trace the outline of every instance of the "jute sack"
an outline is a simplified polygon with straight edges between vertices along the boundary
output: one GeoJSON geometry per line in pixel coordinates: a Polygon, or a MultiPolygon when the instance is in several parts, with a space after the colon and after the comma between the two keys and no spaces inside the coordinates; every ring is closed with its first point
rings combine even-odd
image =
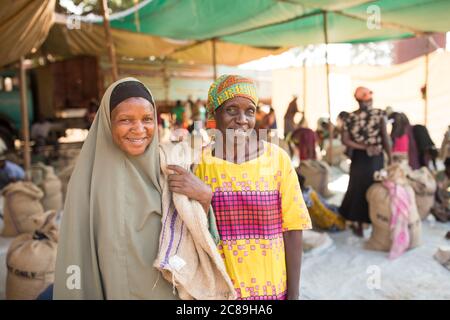
{"type": "Polygon", "coordinates": [[[346,148],[339,139],[333,139],[332,144],[332,148],[331,153],[330,155],[329,148],[329,141],[328,139],[324,142],[323,147],[324,152],[325,150],[325,157],[324,157],[327,162],[327,163],[331,163],[334,167],[335,166],[339,165],[341,161],[342,161],[348,158],[345,154],[346,148]]]}
{"type": "Polygon", "coordinates": [[[450,247],[446,246],[441,246],[443,247],[439,247],[437,251],[434,255],[433,257],[443,266],[450,271],[450,247]]]}
{"type": "Polygon", "coordinates": [[[2,192],[4,199],[4,207],[3,211],[4,215],[4,227],[1,235],[5,237],[14,237],[21,233],[34,232],[45,220],[44,210],[40,200],[44,194],[37,186],[30,182],[19,181],[19,182],[12,183],[5,187],[2,192]]]}
{"type": "MultiPolygon", "coordinates": [[[[376,182],[368,190],[366,194],[366,198],[369,204],[369,214],[372,225],[372,233],[369,240],[365,244],[365,248],[371,250],[386,251],[390,251],[392,243],[390,224],[391,218],[391,199],[388,189],[381,184],[383,183],[376,182]]],[[[408,185],[404,174],[400,167],[394,165],[388,174],[387,179],[400,184],[405,187],[412,201],[409,216],[408,226],[410,239],[409,249],[416,247],[420,245],[421,237],[421,220],[415,202],[415,196],[413,188],[408,185]]]]}
{"type": "Polygon", "coordinates": [[[55,169],[55,173],[59,176],[62,171],[69,167],[74,167],[78,158],[81,149],[67,149],[65,150],[59,150],[58,155],[59,156],[57,161],[52,162],[52,165],[55,169]]]}
{"type": "Polygon", "coordinates": [[[207,216],[199,202],[189,199],[184,195],[170,192],[168,185],[168,175],[172,173],[167,169],[167,164],[176,164],[189,170],[192,163],[197,163],[195,154],[185,142],[178,143],[165,143],[160,145],[160,157],[162,172],[161,178],[162,196],[162,205],[163,209],[161,234],[158,255],[154,263],[154,267],[161,271],[163,278],[171,282],[178,291],[179,297],[184,300],[190,299],[207,300],[232,300],[236,298],[236,293],[230,278],[226,271],[225,264],[210,233],[207,216]],[[173,243],[178,243],[177,249],[173,251],[173,243]]]}
{"type": "Polygon", "coordinates": [[[305,185],[310,186],[315,190],[321,195],[325,197],[328,197],[333,194],[328,190],[329,174],[330,170],[328,164],[322,161],[314,160],[302,160],[300,164],[299,168],[296,169],[301,171],[300,172],[305,178],[305,185]]]}
{"type": "Polygon", "coordinates": [[[6,284],[6,299],[11,300],[30,300],[34,299],[54,281],[54,273],[56,257],[58,236],[58,232],[55,220],[56,216],[56,211],[50,211],[45,213],[46,218],[42,226],[34,232],[22,234],[14,239],[8,250],[6,263],[8,270],[6,284]]]}
{"type": "Polygon", "coordinates": [[[63,203],[62,184],[59,178],[55,174],[53,167],[44,165],[42,162],[32,166],[32,179],[35,184],[43,190],[44,196],[41,200],[45,211],[52,210],[58,211],[62,209],[63,203]]]}
{"type": "Polygon", "coordinates": [[[425,166],[417,170],[412,170],[408,172],[407,177],[411,186],[414,190],[416,197],[416,201],[418,209],[419,214],[422,220],[426,218],[430,212],[434,204],[435,200],[435,194],[437,186],[436,182],[432,174],[425,166]]]}

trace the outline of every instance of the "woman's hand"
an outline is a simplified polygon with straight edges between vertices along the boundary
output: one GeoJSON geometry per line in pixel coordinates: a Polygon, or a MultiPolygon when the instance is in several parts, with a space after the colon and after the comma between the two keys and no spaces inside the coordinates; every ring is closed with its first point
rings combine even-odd
{"type": "Polygon", "coordinates": [[[201,204],[205,211],[205,213],[208,213],[211,202],[212,196],[212,191],[210,187],[188,170],[176,165],[168,165],[167,168],[175,172],[168,177],[169,190],[186,196],[190,199],[198,201],[201,204]]]}

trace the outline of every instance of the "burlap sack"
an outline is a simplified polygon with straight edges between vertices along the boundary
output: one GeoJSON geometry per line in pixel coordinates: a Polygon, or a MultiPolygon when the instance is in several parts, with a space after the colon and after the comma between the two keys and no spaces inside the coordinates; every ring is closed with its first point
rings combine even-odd
{"type": "Polygon", "coordinates": [[[443,247],[439,247],[437,251],[434,255],[433,257],[443,266],[450,271],[450,247],[446,246],[441,246],[443,247]]]}
{"type": "Polygon", "coordinates": [[[43,192],[31,182],[26,182],[20,181],[18,182],[12,183],[5,187],[2,192],[4,199],[4,207],[3,211],[4,217],[4,227],[1,235],[5,237],[14,237],[21,233],[34,232],[45,220],[44,210],[40,201],[43,196],[43,192]]]}
{"type": "Polygon", "coordinates": [[[329,166],[325,162],[316,160],[301,160],[299,168],[296,169],[305,177],[305,185],[310,186],[315,190],[321,195],[325,197],[328,197],[332,195],[328,188],[329,176],[329,166]]]}
{"type": "Polygon", "coordinates": [[[420,169],[408,172],[407,177],[411,186],[414,190],[416,197],[416,201],[419,214],[422,220],[426,218],[430,212],[434,204],[435,198],[435,194],[437,186],[436,182],[433,176],[430,171],[425,167],[420,168],[420,169]]]}
{"type": "Polygon", "coordinates": [[[69,167],[74,167],[78,158],[81,149],[62,149],[64,150],[59,150],[58,154],[58,158],[56,161],[52,161],[51,165],[55,170],[55,172],[59,178],[61,173],[69,167]]]}
{"type": "Polygon", "coordinates": [[[170,164],[177,164],[189,170],[191,163],[195,163],[191,157],[193,153],[187,143],[166,143],[160,145],[160,154],[162,173],[161,177],[163,214],[162,219],[162,227],[158,255],[154,263],[154,267],[161,271],[163,277],[177,288],[179,297],[184,300],[188,299],[211,300],[231,300],[236,298],[236,293],[230,278],[227,273],[225,265],[209,232],[207,216],[200,203],[180,194],[170,192],[168,187],[167,178],[170,173],[166,166],[170,164]],[[177,250],[173,250],[173,243],[178,243],[177,250]]]}
{"type": "Polygon", "coordinates": [[[332,144],[332,149],[330,154],[329,150],[329,140],[326,140],[323,145],[323,150],[325,151],[325,155],[324,158],[328,164],[335,166],[339,165],[341,161],[342,161],[348,158],[345,154],[346,148],[339,139],[333,139],[332,144]]]}
{"type": "Polygon", "coordinates": [[[23,234],[14,239],[8,250],[6,263],[8,271],[6,283],[6,299],[11,300],[30,300],[34,299],[54,281],[54,273],[56,257],[58,236],[58,232],[55,220],[56,216],[56,211],[50,211],[45,213],[46,218],[42,226],[36,232],[23,234]]]}
{"type": "MultiPolygon", "coordinates": [[[[390,251],[392,242],[390,229],[391,213],[391,200],[389,192],[381,183],[374,183],[368,190],[366,194],[366,198],[369,204],[369,214],[372,225],[372,233],[370,238],[365,244],[365,248],[371,250],[390,251]]],[[[400,184],[405,187],[412,201],[411,208],[409,214],[409,221],[408,225],[410,240],[409,249],[420,246],[421,238],[421,220],[415,202],[415,197],[414,190],[407,184],[406,175],[399,165],[393,165],[388,171],[385,178],[400,184]]]]}
{"type": "Polygon", "coordinates": [[[408,163],[408,155],[407,153],[399,152],[392,152],[392,161],[395,163],[404,163],[404,162],[408,163]]]}
{"type": "Polygon", "coordinates": [[[40,200],[43,206],[45,211],[52,210],[58,211],[62,209],[63,203],[62,184],[59,178],[55,174],[53,167],[44,165],[42,162],[32,166],[32,181],[39,187],[44,191],[44,197],[40,200]]]}

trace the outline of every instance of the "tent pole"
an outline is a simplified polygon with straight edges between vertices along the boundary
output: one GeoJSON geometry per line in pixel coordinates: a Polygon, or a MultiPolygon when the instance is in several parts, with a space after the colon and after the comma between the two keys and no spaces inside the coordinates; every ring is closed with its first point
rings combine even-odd
{"type": "Polygon", "coordinates": [[[163,59],[162,61],[163,69],[162,67],[163,73],[163,77],[164,91],[165,103],[167,107],[169,104],[169,84],[170,78],[168,72],[167,63],[166,59],[163,59]]]}
{"type": "Polygon", "coordinates": [[[428,38],[427,37],[427,42],[425,60],[425,90],[424,109],[424,125],[427,126],[428,122],[428,114],[429,94],[429,42],[430,42],[428,38]]]}
{"type": "Polygon", "coordinates": [[[216,39],[212,39],[212,52],[213,70],[213,74],[214,82],[217,78],[217,64],[216,47],[216,39]]]}
{"type": "Polygon", "coordinates": [[[307,103],[307,77],[306,60],[306,56],[305,59],[303,61],[303,115],[304,119],[306,119],[307,103]]]}
{"type": "Polygon", "coordinates": [[[135,14],[134,13],[135,17],[135,23],[137,32],[140,32],[140,27],[139,12],[138,8],[139,0],[134,0],[135,14]]]}
{"type": "Polygon", "coordinates": [[[332,165],[333,161],[332,147],[333,135],[333,128],[331,118],[331,106],[330,99],[329,78],[329,74],[328,51],[328,34],[327,17],[327,13],[325,10],[323,13],[323,29],[325,41],[325,58],[326,76],[326,80],[327,102],[327,109],[329,116],[329,146],[327,151],[329,164],[332,165]]]}
{"type": "Polygon", "coordinates": [[[113,82],[117,81],[118,79],[118,70],[115,51],[115,47],[113,41],[110,28],[109,17],[109,11],[108,7],[107,0],[102,0],[103,22],[105,30],[105,33],[110,60],[112,70],[112,74],[113,82]]]}
{"type": "Polygon", "coordinates": [[[24,161],[25,179],[30,182],[30,170],[31,166],[30,147],[29,124],[27,97],[26,72],[24,64],[24,58],[25,57],[21,56],[20,61],[20,97],[21,117],[22,133],[22,137],[24,141],[23,152],[24,161]]]}

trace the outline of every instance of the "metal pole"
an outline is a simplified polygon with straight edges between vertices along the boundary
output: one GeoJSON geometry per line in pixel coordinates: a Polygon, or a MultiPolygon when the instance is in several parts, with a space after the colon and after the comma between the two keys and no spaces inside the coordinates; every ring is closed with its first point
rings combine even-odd
{"type": "Polygon", "coordinates": [[[429,38],[427,38],[427,42],[425,60],[425,90],[424,109],[424,125],[427,126],[428,122],[428,109],[429,99],[428,101],[429,93],[429,42],[430,44],[429,38]]]}
{"type": "Polygon", "coordinates": [[[307,103],[307,73],[306,60],[306,56],[303,62],[303,115],[304,119],[306,119],[307,103]]]}
{"type": "Polygon", "coordinates": [[[329,155],[328,158],[329,164],[332,165],[333,161],[332,145],[333,137],[333,128],[331,120],[331,104],[330,100],[329,79],[329,75],[328,52],[328,35],[327,16],[327,12],[323,12],[323,28],[325,44],[325,55],[326,77],[326,81],[327,103],[327,108],[329,116],[329,145],[327,153],[329,155]]]}
{"type": "Polygon", "coordinates": [[[31,166],[30,147],[29,124],[28,108],[27,101],[27,93],[26,72],[24,64],[24,58],[25,57],[21,56],[20,61],[20,97],[21,117],[22,133],[22,137],[24,142],[23,149],[23,153],[25,176],[26,180],[29,181],[31,180],[30,171],[31,166]]]}
{"type": "Polygon", "coordinates": [[[213,80],[216,80],[217,78],[217,68],[216,45],[216,39],[212,39],[212,52],[213,70],[213,80]]]}
{"type": "Polygon", "coordinates": [[[140,25],[139,14],[139,10],[137,10],[138,4],[139,4],[139,0],[134,0],[135,12],[135,23],[137,32],[140,32],[140,25]]]}
{"type": "Polygon", "coordinates": [[[166,59],[164,59],[163,58],[162,63],[163,69],[162,67],[163,75],[164,94],[165,102],[166,106],[170,105],[169,104],[169,85],[170,77],[168,72],[167,63],[166,59]]]}
{"type": "Polygon", "coordinates": [[[107,47],[108,47],[112,73],[113,82],[117,81],[118,79],[118,71],[115,51],[115,47],[113,41],[110,28],[109,17],[109,11],[107,3],[107,0],[102,0],[103,21],[105,30],[105,34],[107,43],[107,47]]]}

